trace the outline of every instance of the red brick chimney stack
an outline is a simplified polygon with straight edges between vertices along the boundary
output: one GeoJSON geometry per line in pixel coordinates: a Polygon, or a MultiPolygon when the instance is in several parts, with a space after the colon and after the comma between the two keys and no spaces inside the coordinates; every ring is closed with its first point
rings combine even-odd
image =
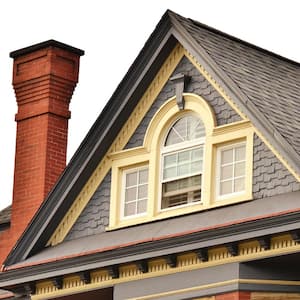
{"type": "Polygon", "coordinates": [[[70,117],[69,104],[75,87],[78,81],[79,63],[80,56],[84,54],[83,51],[50,39],[45,42],[13,52],[9,55],[14,59],[13,74],[13,86],[15,91],[18,107],[18,111],[16,115],[17,130],[13,197],[11,227],[13,236],[17,239],[23,231],[65,168],[68,130],[68,121],[70,117]]]}

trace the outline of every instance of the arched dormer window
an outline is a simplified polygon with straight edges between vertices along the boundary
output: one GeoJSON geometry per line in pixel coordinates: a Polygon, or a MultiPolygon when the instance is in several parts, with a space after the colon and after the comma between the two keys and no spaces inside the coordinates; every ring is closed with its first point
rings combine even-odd
{"type": "Polygon", "coordinates": [[[184,94],[185,106],[184,110],[179,110],[175,96],[164,103],[152,118],[145,133],[143,146],[124,150],[108,154],[112,164],[109,230],[153,221],[213,208],[251,199],[252,195],[253,130],[248,120],[219,126],[216,123],[214,112],[206,100],[196,94],[184,94]]]}
{"type": "Polygon", "coordinates": [[[162,158],[162,168],[161,181],[162,185],[161,200],[161,209],[165,209],[193,203],[201,201],[201,186],[203,167],[203,160],[205,133],[205,128],[202,120],[193,114],[186,114],[174,122],[169,129],[165,138],[164,141],[161,152],[162,158]]]}

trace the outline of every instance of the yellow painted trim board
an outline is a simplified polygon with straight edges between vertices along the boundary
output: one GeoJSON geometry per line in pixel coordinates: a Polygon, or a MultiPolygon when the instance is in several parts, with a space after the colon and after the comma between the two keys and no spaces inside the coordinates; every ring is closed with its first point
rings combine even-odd
{"type": "MultiPolygon", "coordinates": [[[[235,284],[237,285],[242,283],[245,284],[253,284],[262,285],[266,284],[273,285],[281,285],[296,286],[300,286],[300,281],[290,281],[268,280],[262,280],[242,279],[232,279],[234,280],[229,280],[210,284],[182,289],[165,292],[150,295],[139,297],[129,298],[125,300],[149,300],[160,299],[163,297],[178,295],[191,292],[195,292],[207,289],[209,289],[235,284]]],[[[200,298],[198,299],[202,299],[204,298],[200,298]]]]}

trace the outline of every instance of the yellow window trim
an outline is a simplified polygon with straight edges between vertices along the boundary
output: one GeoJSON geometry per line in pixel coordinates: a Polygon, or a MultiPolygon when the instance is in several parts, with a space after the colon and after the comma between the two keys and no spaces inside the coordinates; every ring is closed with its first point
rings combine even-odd
{"type": "Polygon", "coordinates": [[[195,94],[188,93],[184,93],[185,107],[184,111],[180,110],[177,105],[175,97],[172,97],[161,106],[152,119],[145,134],[143,146],[109,154],[112,161],[112,176],[111,195],[110,220],[107,230],[113,230],[115,229],[167,218],[175,216],[217,207],[252,199],[252,167],[253,145],[253,128],[249,121],[241,121],[217,127],[214,112],[208,103],[201,97],[195,94]],[[202,120],[205,126],[206,132],[204,156],[204,168],[202,182],[202,201],[188,205],[180,206],[170,209],[160,210],[160,183],[159,181],[161,169],[160,165],[161,155],[161,142],[172,123],[180,116],[188,113],[194,113],[202,120]],[[216,166],[216,151],[218,147],[228,144],[234,144],[244,141],[246,145],[246,187],[244,192],[221,201],[216,201],[215,188],[216,166]],[[133,168],[145,165],[149,166],[148,199],[147,214],[142,216],[138,216],[128,219],[121,219],[122,176],[123,170],[129,168],[133,168]]]}

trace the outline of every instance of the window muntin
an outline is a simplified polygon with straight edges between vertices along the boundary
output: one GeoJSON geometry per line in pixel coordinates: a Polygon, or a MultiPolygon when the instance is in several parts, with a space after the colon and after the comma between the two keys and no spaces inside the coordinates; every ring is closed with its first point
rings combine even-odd
{"type": "Polygon", "coordinates": [[[168,146],[184,142],[191,141],[196,139],[205,137],[205,129],[203,124],[201,120],[198,118],[192,115],[188,115],[182,118],[181,118],[174,123],[170,129],[167,135],[164,146],[168,146]]]}
{"type": "Polygon", "coordinates": [[[217,184],[218,184],[218,194],[219,198],[227,197],[229,195],[245,192],[246,166],[246,147],[245,143],[240,143],[232,145],[220,148],[218,152],[218,162],[219,176],[217,184]]]}
{"type": "Polygon", "coordinates": [[[203,158],[205,130],[203,123],[200,119],[193,115],[185,115],[174,123],[169,130],[166,137],[162,151],[162,190],[161,209],[165,209],[193,203],[201,201],[201,178],[203,170],[203,158]]]}
{"type": "Polygon", "coordinates": [[[122,215],[124,218],[134,216],[140,215],[146,213],[147,209],[148,193],[148,167],[144,167],[138,168],[128,170],[124,172],[124,194],[123,198],[124,198],[122,211],[122,215]]]}

